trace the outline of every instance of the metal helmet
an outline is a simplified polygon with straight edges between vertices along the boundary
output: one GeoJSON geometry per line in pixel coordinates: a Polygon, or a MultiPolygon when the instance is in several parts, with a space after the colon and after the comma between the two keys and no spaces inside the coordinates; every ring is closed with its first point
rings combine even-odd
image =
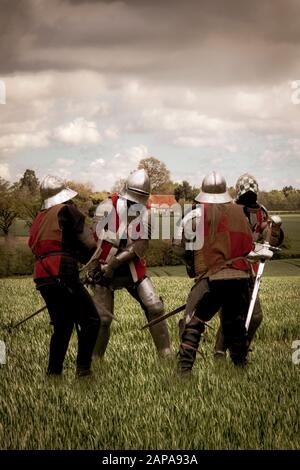
{"type": "Polygon", "coordinates": [[[251,175],[247,173],[245,173],[239,177],[236,183],[236,199],[238,199],[244,194],[250,191],[256,194],[258,194],[258,184],[255,178],[251,175]]]}
{"type": "Polygon", "coordinates": [[[196,196],[195,201],[202,203],[210,203],[214,204],[223,203],[227,203],[232,201],[231,197],[227,190],[226,180],[217,172],[213,171],[213,172],[205,176],[202,183],[201,192],[196,196]]]}
{"type": "Polygon", "coordinates": [[[63,180],[60,178],[55,176],[47,175],[41,183],[40,187],[40,191],[42,198],[44,201],[42,209],[48,209],[55,205],[63,203],[75,197],[78,193],[67,187],[63,180]]]}
{"type": "Polygon", "coordinates": [[[150,194],[150,181],[149,177],[147,173],[143,168],[139,170],[135,171],[128,177],[120,194],[122,197],[130,201],[141,204],[146,204],[150,194]]]}

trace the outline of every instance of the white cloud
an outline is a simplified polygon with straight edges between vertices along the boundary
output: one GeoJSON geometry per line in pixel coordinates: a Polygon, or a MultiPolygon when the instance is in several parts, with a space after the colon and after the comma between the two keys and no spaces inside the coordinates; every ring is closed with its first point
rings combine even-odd
{"type": "Polygon", "coordinates": [[[225,149],[232,153],[236,153],[238,149],[236,145],[225,145],[225,149]]]}
{"type": "Polygon", "coordinates": [[[0,163],[0,177],[1,177],[6,180],[10,180],[11,176],[10,177],[10,172],[9,167],[7,163],[0,163]]]}
{"type": "Polygon", "coordinates": [[[283,162],[284,161],[286,162],[292,158],[292,154],[291,154],[290,150],[282,150],[266,149],[263,153],[260,158],[261,162],[268,166],[268,167],[273,165],[274,163],[275,165],[279,162],[283,162]]]}
{"type": "Polygon", "coordinates": [[[98,130],[95,122],[85,120],[84,118],[80,117],[69,123],[68,124],[57,127],[54,132],[54,136],[57,140],[67,144],[75,145],[79,145],[83,144],[92,145],[100,143],[102,139],[98,130]]]}
{"type": "Polygon", "coordinates": [[[103,167],[105,164],[105,160],[103,158],[99,158],[91,162],[89,166],[94,169],[103,167]]]}
{"type": "Polygon", "coordinates": [[[10,134],[0,137],[0,149],[6,152],[9,152],[26,148],[41,148],[49,146],[49,132],[45,131],[40,131],[35,133],[28,133],[10,134]]]}
{"type": "Polygon", "coordinates": [[[109,160],[105,160],[102,158],[98,158],[92,161],[86,169],[84,177],[86,181],[89,181],[93,183],[96,190],[107,189],[105,190],[110,190],[117,180],[121,178],[127,178],[130,173],[137,168],[141,159],[149,156],[148,148],[143,143],[129,148],[122,149],[109,160]]]}
{"type": "Polygon", "coordinates": [[[222,133],[232,131],[239,131],[245,129],[245,124],[241,122],[235,121],[228,119],[223,119],[214,117],[207,114],[203,114],[196,110],[190,109],[178,109],[154,108],[145,110],[142,114],[140,126],[141,125],[147,130],[186,133],[203,136],[207,136],[209,134],[222,133]]]}
{"type": "Polygon", "coordinates": [[[193,182],[194,171],[201,164],[205,174],[214,157],[221,157],[220,171],[245,172],[248,168],[267,167],[270,174],[276,177],[286,171],[293,178],[297,171],[296,166],[300,153],[299,135],[300,123],[300,105],[296,106],[291,103],[291,88],[287,82],[272,87],[253,85],[229,87],[179,83],[128,78],[123,75],[117,78],[96,72],[80,71],[43,72],[15,75],[5,77],[8,93],[6,106],[1,107],[0,124],[0,150],[3,154],[15,152],[16,165],[12,162],[10,169],[13,179],[20,170],[24,149],[47,148],[38,161],[26,153],[27,163],[34,162],[36,172],[43,171],[53,158],[53,150],[65,158],[57,159],[56,166],[61,170],[72,172],[71,178],[82,179],[93,180],[98,187],[105,186],[108,190],[119,177],[125,178],[136,167],[141,159],[149,156],[148,147],[157,158],[165,162],[178,179],[183,179],[188,164],[193,182]],[[84,154],[91,163],[82,171],[82,149],[85,145],[84,154]],[[97,158],[97,144],[102,143],[101,158],[97,158]],[[131,146],[133,141],[144,143],[131,146]],[[287,169],[286,161],[292,164],[287,169]],[[264,155],[262,147],[268,150],[264,155]],[[223,158],[230,152],[230,158],[223,158]]]}
{"type": "Polygon", "coordinates": [[[114,140],[118,140],[120,137],[119,129],[117,127],[113,126],[109,127],[104,130],[104,135],[109,139],[114,140]]]}
{"type": "Polygon", "coordinates": [[[95,97],[95,89],[99,93],[103,92],[106,88],[106,82],[103,76],[99,73],[86,70],[76,70],[71,72],[65,71],[61,72],[57,71],[33,73],[24,73],[17,75],[9,75],[3,77],[7,90],[7,103],[27,104],[29,106],[32,101],[37,100],[42,100],[52,98],[64,98],[95,97]]]}
{"type": "Polygon", "coordinates": [[[145,145],[141,144],[140,145],[131,147],[119,153],[115,154],[114,159],[119,161],[123,163],[127,161],[134,163],[138,163],[141,159],[149,157],[149,154],[148,149],[145,145]]]}
{"type": "Polygon", "coordinates": [[[216,144],[216,139],[214,138],[194,137],[186,136],[182,136],[180,137],[179,137],[174,140],[174,144],[179,146],[186,147],[195,147],[193,148],[202,147],[215,146],[216,144]]]}

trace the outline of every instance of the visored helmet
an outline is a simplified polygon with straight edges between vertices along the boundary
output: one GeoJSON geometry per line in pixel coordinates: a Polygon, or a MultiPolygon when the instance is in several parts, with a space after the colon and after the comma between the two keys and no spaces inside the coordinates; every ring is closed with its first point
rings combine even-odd
{"type": "Polygon", "coordinates": [[[149,197],[151,188],[150,187],[150,180],[147,172],[143,169],[134,172],[130,175],[125,183],[124,187],[120,193],[121,196],[126,199],[133,202],[142,204],[146,204],[149,197]]]}
{"type": "Polygon", "coordinates": [[[245,173],[239,177],[236,183],[236,199],[238,199],[243,195],[250,191],[257,195],[259,190],[257,181],[256,180],[253,176],[247,173],[245,173]]]}
{"type": "Polygon", "coordinates": [[[48,209],[53,206],[59,204],[66,202],[71,199],[75,197],[78,193],[67,187],[63,180],[60,178],[55,176],[47,175],[41,183],[40,187],[40,191],[42,198],[44,202],[42,208],[44,209],[48,209]]]}
{"type": "Polygon", "coordinates": [[[211,203],[215,204],[222,203],[227,203],[232,201],[231,197],[227,190],[227,186],[224,177],[214,171],[209,174],[205,176],[202,183],[201,192],[196,196],[195,201],[202,203],[211,203]]]}

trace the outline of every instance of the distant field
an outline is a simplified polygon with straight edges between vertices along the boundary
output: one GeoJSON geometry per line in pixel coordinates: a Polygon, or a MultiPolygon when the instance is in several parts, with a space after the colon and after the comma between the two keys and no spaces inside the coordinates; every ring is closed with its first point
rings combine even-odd
{"type": "Polygon", "coordinates": [[[288,253],[295,253],[300,255],[300,214],[285,214],[281,216],[283,223],[282,227],[286,235],[291,243],[291,248],[285,251],[288,253]]]}
{"type": "MultiPolygon", "coordinates": [[[[300,261],[299,257],[294,259],[278,260],[267,262],[265,269],[264,276],[268,277],[281,276],[300,276],[300,261]]],[[[187,276],[186,271],[184,266],[165,266],[163,267],[152,267],[148,268],[149,275],[154,277],[175,276],[187,276]]]]}

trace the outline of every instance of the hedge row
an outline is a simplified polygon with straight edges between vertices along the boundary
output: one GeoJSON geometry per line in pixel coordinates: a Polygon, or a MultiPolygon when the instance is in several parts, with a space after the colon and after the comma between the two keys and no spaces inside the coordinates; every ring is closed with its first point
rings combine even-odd
{"type": "MultiPolygon", "coordinates": [[[[5,277],[17,275],[31,275],[33,272],[34,258],[30,250],[26,245],[21,244],[7,245],[1,242],[0,247],[0,277],[5,277]]],[[[177,265],[182,264],[180,259],[174,255],[173,251],[169,243],[162,241],[152,241],[150,245],[146,258],[147,265],[149,266],[177,265]]]]}
{"type": "Polygon", "coordinates": [[[0,244],[0,277],[4,277],[16,275],[31,275],[33,271],[34,262],[34,258],[30,250],[27,246],[23,245],[17,245],[9,246],[11,245],[0,244]]]}

